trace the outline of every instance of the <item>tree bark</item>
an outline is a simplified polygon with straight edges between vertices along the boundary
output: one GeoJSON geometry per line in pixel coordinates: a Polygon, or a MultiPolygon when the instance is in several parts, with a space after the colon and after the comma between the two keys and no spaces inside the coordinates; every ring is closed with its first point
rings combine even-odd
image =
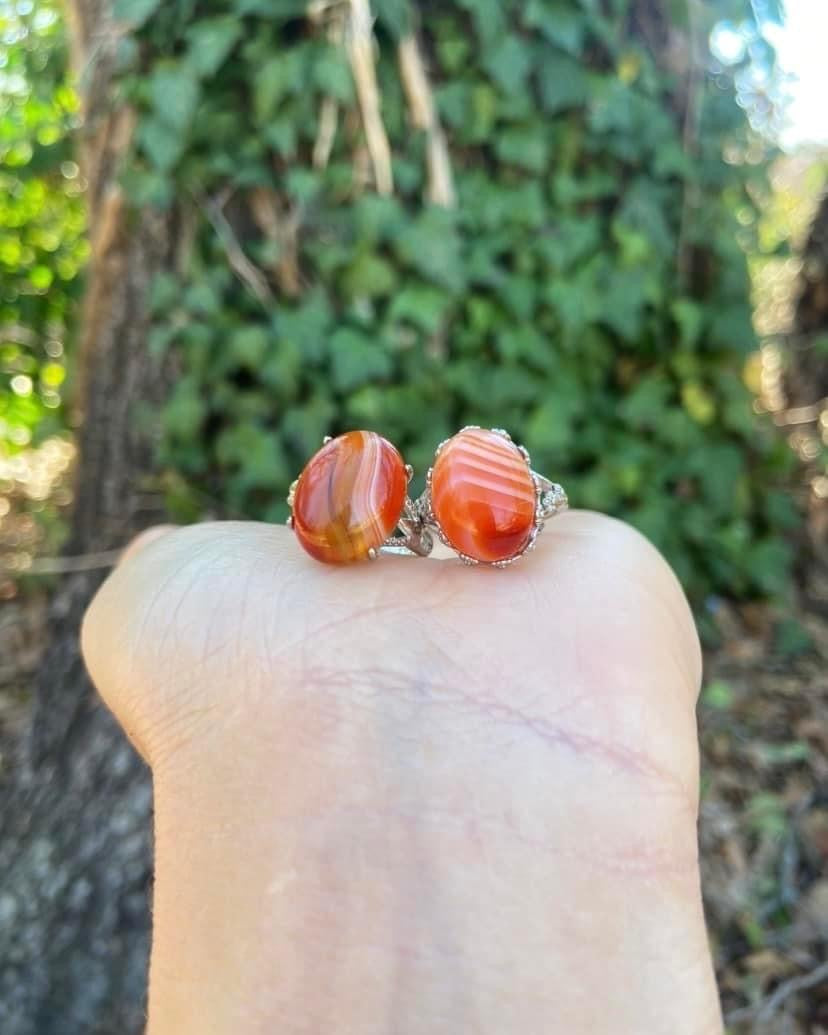
{"type": "MultiPolygon", "coordinates": [[[[828,335],[828,193],[819,202],[801,255],[802,263],[797,285],[797,297],[792,332],[787,339],[784,391],[789,413],[795,414],[796,424],[792,430],[809,436],[816,446],[824,436],[821,425],[828,407],[828,368],[825,362],[825,350],[817,344],[828,335]]],[[[797,557],[796,571],[808,608],[828,615],[828,500],[816,492],[808,492],[806,506],[807,521],[797,557]]],[[[818,455],[805,469],[806,479],[824,474],[824,464],[818,455]]]]}
{"type": "MultiPolygon", "coordinates": [[[[0,792],[0,1031],[5,1035],[130,1035],[142,1031],[150,931],[148,898],[151,879],[151,790],[149,774],[91,688],[79,653],[78,634],[83,612],[104,573],[84,573],[65,576],[49,603],[48,638],[36,683],[28,735],[0,792]]],[[[152,469],[154,422],[148,419],[163,399],[170,376],[147,352],[148,289],[154,275],[170,262],[173,214],[146,213],[132,220],[116,180],[133,126],[132,112],[114,102],[111,80],[116,40],[107,0],[73,0],[69,5],[73,58],[83,91],[84,127],[80,143],[82,168],[87,179],[92,252],[79,353],[79,410],[83,417],[68,554],[95,552],[120,547],[135,531],[161,516],[148,502],[146,483],[152,469]]]]}
{"type": "Polygon", "coordinates": [[[802,267],[798,280],[798,295],[795,313],[794,330],[786,388],[790,405],[796,407],[820,404],[828,395],[828,375],[823,352],[814,348],[814,342],[828,333],[828,193],[822,199],[815,214],[802,255],[802,267]]]}

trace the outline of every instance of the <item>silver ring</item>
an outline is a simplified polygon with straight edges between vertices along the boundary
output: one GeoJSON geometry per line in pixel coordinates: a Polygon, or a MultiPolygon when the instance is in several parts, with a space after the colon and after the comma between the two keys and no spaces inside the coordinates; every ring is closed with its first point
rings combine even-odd
{"type": "Polygon", "coordinates": [[[567,508],[567,497],[562,487],[532,470],[528,450],[514,443],[506,430],[467,426],[439,445],[427,474],[425,492],[414,502],[406,492],[413,472],[390,442],[373,432],[357,431],[326,439],[291,486],[287,501],[290,509],[289,523],[304,549],[316,559],[327,563],[345,564],[386,554],[426,557],[432,552],[435,537],[455,552],[464,563],[506,567],[532,549],[546,521],[567,508]]]}
{"type": "Polygon", "coordinates": [[[470,424],[439,445],[426,477],[426,489],[416,503],[424,527],[433,531],[439,540],[455,552],[465,564],[505,568],[533,549],[546,521],[567,509],[569,500],[562,486],[532,470],[530,454],[524,446],[514,443],[508,432],[501,428],[486,429],[470,424]],[[440,481],[440,469],[453,449],[458,451],[456,484],[445,489],[435,484],[435,478],[440,481]],[[466,500],[435,500],[435,491],[449,497],[464,494],[466,500]],[[487,512],[482,497],[489,495],[491,501],[487,512]],[[509,510],[509,495],[513,497],[511,514],[509,510]],[[519,503],[523,513],[515,513],[519,503]]]}

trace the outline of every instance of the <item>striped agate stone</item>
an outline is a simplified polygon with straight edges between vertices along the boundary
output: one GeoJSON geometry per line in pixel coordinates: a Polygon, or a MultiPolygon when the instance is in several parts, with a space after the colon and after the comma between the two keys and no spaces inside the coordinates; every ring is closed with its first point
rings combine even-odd
{"type": "Polygon", "coordinates": [[[329,441],[311,458],[299,477],[293,500],[293,528],[303,548],[317,560],[334,564],[346,564],[365,559],[372,548],[378,549],[394,530],[401,516],[407,492],[407,473],[401,455],[391,443],[375,433],[367,431],[351,431],[329,441]]]}
{"type": "Polygon", "coordinates": [[[534,526],[536,501],[535,487],[527,461],[514,444],[503,435],[485,429],[465,429],[451,438],[440,451],[433,466],[431,480],[432,511],[445,537],[454,549],[475,560],[490,563],[508,559],[520,553],[527,544],[534,526]]]}

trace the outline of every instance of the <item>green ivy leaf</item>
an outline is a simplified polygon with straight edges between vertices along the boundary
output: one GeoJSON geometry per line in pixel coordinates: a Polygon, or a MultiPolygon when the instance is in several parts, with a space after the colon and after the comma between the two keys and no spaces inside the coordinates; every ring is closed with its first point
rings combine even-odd
{"type": "Polygon", "coordinates": [[[144,152],[157,170],[163,173],[167,173],[174,167],[184,150],[187,141],[181,134],[164,122],[156,118],[145,118],[138,127],[137,138],[144,152]]]}
{"type": "Polygon", "coordinates": [[[398,41],[404,36],[411,31],[411,13],[409,7],[408,0],[375,0],[373,6],[380,24],[398,41]]]}
{"type": "Polygon", "coordinates": [[[672,390],[670,383],[659,375],[644,376],[621,401],[618,407],[619,413],[626,422],[639,429],[658,428],[662,420],[664,412],[669,406],[672,390]]]}
{"type": "Polygon", "coordinates": [[[590,81],[587,73],[581,64],[567,55],[550,53],[544,55],[538,66],[538,77],[541,99],[545,111],[550,114],[585,105],[591,99],[590,81]]]}
{"type": "Polygon", "coordinates": [[[286,158],[292,158],[296,153],[298,142],[297,126],[291,118],[275,118],[262,130],[262,137],[276,153],[286,158]]]}
{"type": "Polygon", "coordinates": [[[240,366],[255,370],[261,366],[268,351],[269,337],[266,327],[256,324],[246,324],[239,327],[229,338],[228,342],[230,355],[240,366]]]}
{"type": "Polygon", "coordinates": [[[189,125],[197,107],[200,91],[198,80],[192,68],[184,62],[170,62],[157,65],[150,77],[148,85],[150,97],[155,111],[155,120],[175,133],[182,133],[189,125]]]}
{"type": "Polygon", "coordinates": [[[363,252],[355,258],[351,265],[345,270],[342,279],[342,290],[347,298],[371,298],[389,295],[393,290],[397,281],[395,269],[391,264],[380,256],[369,252],[363,252]]]}
{"type": "Polygon", "coordinates": [[[679,339],[682,346],[692,349],[698,343],[704,320],[704,310],[699,304],[690,299],[681,298],[674,301],[671,306],[671,312],[679,329],[679,339]]]}
{"type": "Polygon", "coordinates": [[[315,85],[323,92],[345,104],[350,104],[354,98],[353,79],[346,55],[341,47],[329,46],[323,50],[315,63],[313,72],[315,85]]]}
{"type": "Polygon", "coordinates": [[[183,302],[186,309],[195,314],[202,315],[215,315],[220,312],[222,304],[222,298],[217,288],[206,279],[202,278],[191,284],[184,293],[183,302]]]}
{"type": "Polygon", "coordinates": [[[233,6],[239,15],[256,15],[277,21],[283,21],[304,16],[307,12],[307,5],[305,0],[234,0],[233,6]]]}
{"type": "Polygon", "coordinates": [[[283,55],[271,57],[259,68],[255,77],[253,87],[254,110],[256,122],[260,125],[267,123],[272,117],[282,99],[296,88],[297,74],[296,62],[283,55]]]}
{"type": "Polygon", "coordinates": [[[709,342],[746,355],[755,348],[755,334],[753,329],[751,312],[747,297],[741,301],[716,307],[711,314],[709,333],[709,342]]]}
{"type": "Polygon", "coordinates": [[[685,383],[681,389],[681,398],[684,408],[693,420],[702,425],[709,425],[716,417],[716,402],[713,396],[700,382],[693,380],[685,383]]]}
{"type": "Polygon", "coordinates": [[[440,209],[429,209],[410,222],[406,228],[396,236],[394,243],[395,250],[400,259],[425,278],[450,290],[459,290],[464,280],[456,228],[452,214],[440,209]]]}
{"type": "Polygon", "coordinates": [[[470,40],[463,36],[447,35],[440,35],[437,41],[437,49],[439,60],[444,70],[449,74],[453,74],[461,70],[467,61],[471,46],[470,40]]]}
{"type": "Polygon", "coordinates": [[[331,399],[318,393],[310,400],[288,410],[282,420],[282,433],[287,442],[293,445],[302,457],[308,457],[318,450],[325,435],[331,431],[336,415],[336,409],[331,399]]]}
{"type": "Polygon", "coordinates": [[[161,4],[161,0],[115,0],[113,7],[113,14],[116,19],[130,23],[135,28],[139,28],[154,14],[161,4]]]}
{"type": "Polygon", "coordinates": [[[645,307],[648,301],[648,292],[647,275],[642,271],[617,269],[607,275],[606,281],[603,285],[602,320],[622,337],[633,342],[640,337],[645,307]]]}
{"type": "Polygon", "coordinates": [[[548,141],[536,126],[522,128],[508,129],[501,132],[495,140],[496,153],[501,160],[527,169],[534,172],[540,172],[547,168],[549,161],[548,141]]]}
{"type": "Polygon", "coordinates": [[[241,421],[222,431],[216,440],[216,455],[221,465],[241,470],[240,486],[244,487],[275,490],[283,487],[290,476],[290,468],[278,437],[273,429],[265,427],[254,421],[241,421]]]}
{"type": "Polygon", "coordinates": [[[392,370],[391,358],[376,341],[350,328],[341,328],[332,335],[330,345],[332,364],[332,379],[335,388],[342,392],[349,392],[372,381],[388,377],[392,370]]]}
{"type": "Polygon", "coordinates": [[[497,43],[488,53],[485,60],[485,67],[498,86],[507,94],[517,92],[523,88],[531,66],[531,57],[526,43],[516,36],[509,34],[497,43]]]}
{"type": "Polygon", "coordinates": [[[506,12],[502,0],[459,0],[459,6],[468,9],[474,19],[476,31],[485,48],[490,47],[502,38],[506,24],[506,12]]]}
{"type": "Polygon", "coordinates": [[[199,77],[211,77],[224,62],[232,49],[241,36],[243,29],[242,23],[234,16],[225,16],[204,19],[196,23],[187,33],[188,45],[188,63],[199,77]]]}
{"type": "Polygon", "coordinates": [[[281,307],[275,317],[275,328],[279,337],[296,346],[303,358],[311,362],[319,362],[328,355],[328,341],[332,316],[329,302],[326,294],[322,288],[318,286],[307,292],[301,305],[295,308],[281,307]]]}
{"type": "Polygon", "coordinates": [[[445,292],[416,282],[395,294],[390,307],[388,317],[391,322],[404,321],[420,328],[427,333],[432,334],[438,330],[444,319],[450,299],[445,292]]]}
{"type": "Polygon", "coordinates": [[[195,378],[185,376],[178,381],[166,406],[164,414],[165,427],[168,434],[185,440],[197,437],[206,416],[206,406],[195,378]]]}
{"type": "Polygon", "coordinates": [[[562,399],[557,395],[541,403],[531,415],[527,427],[527,440],[532,450],[537,450],[548,454],[566,450],[572,441],[574,429],[572,422],[570,408],[566,405],[561,405],[562,399]]]}
{"type": "Polygon", "coordinates": [[[150,311],[153,316],[158,316],[170,311],[180,299],[181,289],[179,278],[169,271],[156,273],[152,281],[150,289],[150,311]]]}
{"type": "Polygon", "coordinates": [[[538,28],[548,40],[574,55],[578,55],[581,51],[586,23],[584,17],[566,0],[562,3],[548,0],[529,0],[522,15],[527,26],[538,28]]]}

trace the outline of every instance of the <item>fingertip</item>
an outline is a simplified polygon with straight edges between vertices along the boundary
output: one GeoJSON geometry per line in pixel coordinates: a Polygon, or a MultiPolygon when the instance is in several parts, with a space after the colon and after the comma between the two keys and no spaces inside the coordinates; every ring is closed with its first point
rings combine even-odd
{"type": "MultiPolygon", "coordinates": [[[[192,686],[180,673],[189,667],[184,659],[192,659],[192,667],[199,665],[203,647],[202,630],[216,620],[215,600],[244,590],[245,580],[250,572],[277,567],[289,533],[287,528],[238,522],[206,523],[183,526],[161,525],[147,529],[132,540],[87,607],[80,629],[81,652],[92,682],[129,737],[150,765],[157,759],[159,731],[173,727],[192,686]],[[180,674],[173,680],[170,671],[180,674]]],[[[233,607],[219,609],[235,638],[233,607]]]]}
{"type": "Polygon", "coordinates": [[[700,690],[702,671],[702,654],[693,613],[680,581],[665,556],[646,536],[628,522],[593,511],[571,509],[550,521],[548,547],[553,557],[557,545],[569,542],[569,569],[595,574],[601,587],[613,585],[612,608],[617,609],[625,598],[632,614],[639,618],[642,635],[652,628],[661,630],[661,634],[674,648],[675,655],[685,675],[688,691],[695,698],[700,690]]]}
{"type": "Polygon", "coordinates": [[[119,564],[132,557],[153,542],[179,527],[173,524],[167,523],[152,526],[140,532],[132,538],[123,550],[119,558],[119,564]]]}
{"type": "Polygon", "coordinates": [[[113,582],[122,588],[121,570],[125,561],[132,560],[143,553],[148,546],[175,530],[177,526],[170,524],[159,524],[145,529],[132,538],[121,553],[115,566],[88,604],[81,623],[80,638],[81,653],[91,678],[103,697],[109,701],[113,661],[118,656],[121,645],[116,634],[119,624],[117,620],[121,611],[127,609],[121,593],[113,593],[113,582]]]}

